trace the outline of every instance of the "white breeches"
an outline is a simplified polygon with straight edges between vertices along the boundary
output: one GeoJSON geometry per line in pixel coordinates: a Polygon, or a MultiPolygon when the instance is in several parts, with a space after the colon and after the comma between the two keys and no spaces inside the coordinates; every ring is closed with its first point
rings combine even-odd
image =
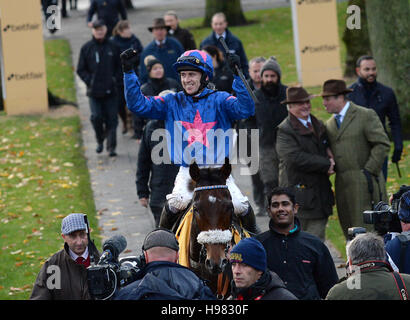
{"type": "MultiPolygon", "coordinates": [[[[193,196],[193,191],[188,190],[188,184],[191,179],[189,172],[189,167],[183,167],[181,166],[175,180],[174,187],[172,193],[166,196],[169,205],[171,209],[175,209],[179,211],[183,210],[187,207],[193,196]]],[[[248,209],[248,198],[242,194],[242,193],[235,183],[234,179],[231,174],[226,181],[226,185],[227,185],[231,195],[235,214],[240,214],[244,212],[248,209]]]]}

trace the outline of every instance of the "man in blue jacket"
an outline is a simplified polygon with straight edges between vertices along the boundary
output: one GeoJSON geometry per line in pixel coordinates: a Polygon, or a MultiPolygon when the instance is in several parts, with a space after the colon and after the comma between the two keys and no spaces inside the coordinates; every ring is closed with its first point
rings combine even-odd
{"type": "Polygon", "coordinates": [[[214,300],[215,297],[209,287],[191,270],[181,265],[177,264],[178,258],[179,245],[173,233],[164,229],[155,229],[146,236],[142,247],[145,263],[138,276],[138,280],[119,290],[114,297],[114,300],[214,300]]]}
{"type": "MultiPolygon", "coordinates": [[[[366,107],[375,110],[386,130],[386,117],[388,118],[391,131],[391,135],[394,143],[394,150],[391,161],[394,163],[400,161],[403,148],[403,143],[401,129],[401,123],[399,109],[394,91],[389,87],[377,82],[377,69],[375,59],[371,56],[362,56],[357,60],[356,67],[356,72],[358,76],[358,80],[349,87],[354,91],[348,95],[349,100],[360,106],[366,107]]],[[[387,179],[387,169],[388,159],[386,158],[383,167],[383,173],[385,178],[387,179]]]]}
{"type": "MultiPolygon", "coordinates": [[[[179,57],[174,66],[175,70],[179,73],[183,91],[168,94],[162,97],[146,97],[141,93],[139,80],[132,68],[132,64],[135,57],[133,50],[127,50],[121,54],[124,74],[125,94],[128,108],[137,115],[153,119],[165,120],[165,134],[170,161],[181,166],[175,181],[173,192],[167,196],[167,201],[161,219],[160,226],[170,229],[178,217],[187,207],[191,200],[193,193],[188,184],[190,180],[189,165],[194,159],[200,167],[221,166],[225,163],[225,158],[230,156],[233,150],[235,133],[232,124],[235,120],[244,119],[254,114],[255,106],[252,99],[238,75],[234,76],[233,88],[238,95],[235,97],[226,92],[221,92],[208,89],[207,85],[213,76],[212,58],[204,51],[195,50],[187,51],[179,57]]],[[[235,214],[240,218],[245,228],[251,232],[257,232],[255,217],[247,197],[243,195],[236,185],[231,175],[226,182],[231,195],[235,214]]],[[[239,64],[239,57],[233,54],[227,57],[231,67],[239,64]]],[[[153,161],[162,162],[158,155],[154,156],[153,161]]]]}
{"type": "Polygon", "coordinates": [[[389,233],[384,236],[386,245],[385,246],[386,251],[392,261],[389,261],[392,266],[395,265],[400,273],[410,274],[410,191],[406,191],[400,198],[398,210],[398,217],[400,221],[402,232],[397,234],[389,233]]]}
{"type": "Polygon", "coordinates": [[[152,33],[154,38],[152,42],[145,47],[141,54],[139,69],[139,79],[142,85],[148,81],[148,73],[144,61],[145,57],[152,55],[160,61],[164,68],[165,76],[179,81],[178,73],[174,70],[173,65],[181,54],[185,51],[179,41],[172,37],[167,36],[167,33],[170,27],[166,25],[163,18],[155,18],[152,26],[148,27],[148,30],[152,33]]]}
{"type": "Polygon", "coordinates": [[[226,54],[225,50],[219,40],[220,37],[223,37],[229,49],[230,53],[233,53],[239,56],[240,60],[240,67],[245,77],[249,79],[249,71],[248,60],[244,49],[241,41],[228,30],[228,25],[225,14],[221,12],[214,14],[211,21],[211,25],[213,32],[206,38],[202,41],[200,45],[200,49],[202,49],[208,45],[212,45],[217,46],[220,50],[226,54]]]}

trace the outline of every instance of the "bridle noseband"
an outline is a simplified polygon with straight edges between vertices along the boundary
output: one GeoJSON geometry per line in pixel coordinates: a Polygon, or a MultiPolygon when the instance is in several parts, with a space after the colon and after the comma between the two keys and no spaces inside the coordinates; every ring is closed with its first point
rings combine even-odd
{"type": "Polygon", "coordinates": [[[194,190],[194,192],[199,191],[205,190],[220,189],[226,189],[229,187],[226,185],[210,185],[212,186],[208,186],[196,187],[194,190]]]}

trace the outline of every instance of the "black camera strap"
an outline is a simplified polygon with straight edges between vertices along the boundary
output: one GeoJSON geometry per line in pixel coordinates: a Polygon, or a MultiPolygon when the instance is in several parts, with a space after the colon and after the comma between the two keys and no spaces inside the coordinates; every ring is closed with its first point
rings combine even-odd
{"type": "Polygon", "coordinates": [[[407,290],[403,280],[400,274],[396,272],[393,272],[392,274],[394,278],[397,288],[399,292],[400,298],[402,300],[408,300],[409,298],[407,290]]]}
{"type": "Polygon", "coordinates": [[[409,300],[409,297],[404,281],[399,273],[393,271],[392,267],[387,262],[381,261],[367,261],[357,264],[361,271],[380,268],[383,267],[387,267],[392,275],[395,281],[398,291],[401,300],[409,300]]]}
{"type": "Polygon", "coordinates": [[[95,263],[95,259],[93,251],[91,247],[92,239],[91,241],[90,233],[90,229],[87,216],[88,215],[84,214],[84,221],[87,227],[88,246],[88,250],[90,258],[90,263],[93,264],[95,263]]]}

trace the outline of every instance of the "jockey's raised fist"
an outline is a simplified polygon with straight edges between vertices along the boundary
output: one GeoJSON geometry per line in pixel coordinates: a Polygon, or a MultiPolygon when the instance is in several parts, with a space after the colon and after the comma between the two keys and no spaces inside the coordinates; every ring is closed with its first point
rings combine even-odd
{"type": "Polygon", "coordinates": [[[138,54],[137,51],[131,48],[129,48],[120,54],[120,57],[122,65],[122,69],[124,73],[132,71],[134,67],[136,64],[138,58],[138,54]]]}

